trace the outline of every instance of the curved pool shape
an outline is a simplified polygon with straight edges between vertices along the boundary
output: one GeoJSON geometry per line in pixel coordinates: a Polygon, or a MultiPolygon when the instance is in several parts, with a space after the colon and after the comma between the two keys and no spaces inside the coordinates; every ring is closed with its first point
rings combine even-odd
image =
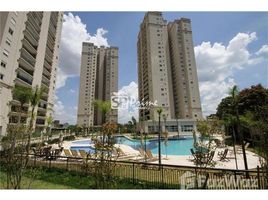
{"type": "MultiPolygon", "coordinates": [[[[190,149],[193,148],[193,144],[194,142],[193,138],[181,138],[177,139],[169,139],[166,146],[164,140],[161,140],[161,154],[164,155],[190,155],[190,149]]],[[[127,145],[137,150],[142,146],[140,140],[130,139],[127,138],[123,136],[117,136],[115,137],[117,145],[118,144],[122,144],[127,145]]],[[[94,152],[94,148],[90,147],[91,141],[89,140],[83,140],[79,141],[74,141],[72,144],[71,149],[76,150],[84,150],[91,153],[94,152]]],[[[145,149],[145,143],[146,145],[146,149],[150,149],[151,150],[153,154],[158,154],[158,140],[156,139],[153,139],[144,141],[143,144],[143,149],[145,149]]]]}

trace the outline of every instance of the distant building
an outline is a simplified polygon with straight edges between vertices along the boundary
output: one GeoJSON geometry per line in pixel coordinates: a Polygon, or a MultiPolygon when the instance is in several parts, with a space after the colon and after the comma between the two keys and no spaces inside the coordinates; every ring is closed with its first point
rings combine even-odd
{"type": "MultiPolygon", "coordinates": [[[[34,123],[34,128],[38,131],[42,130],[46,124],[46,117],[51,115],[54,102],[54,98],[56,78],[56,71],[58,66],[60,37],[61,33],[63,16],[63,12],[0,12],[1,23],[0,28],[0,63],[1,61],[0,71],[0,135],[5,135],[7,126],[9,123],[14,124],[18,123],[18,101],[12,97],[12,89],[15,85],[19,85],[30,88],[34,88],[36,86],[42,87],[46,89],[42,97],[36,113],[36,119],[34,123]],[[10,106],[7,105],[11,102],[10,106]]],[[[25,123],[29,122],[27,112],[29,110],[29,106],[25,104],[24,113],[21,120],[25,123]]]]}
{"type": "MultiPolygon", "coordinates": [[[[163,108],[163,113],[161,114],[167,116],[167,120],[178,119],[202,119],[202,114],[195,57],[193,47],[191,23],[190,19],[183,18],[169,23],[165,20],[164,20],[161,12],[147,12],[140,26],[137,45],[138,53],[138,85],[139,99],[141,102],[146,101],[154,102],[157,100],[158,106],[163,108]]],[[[158,120],[158,114],[156,109],[139,109],[139,115],[140,119],[147,120],[158,120]]]]}
{"type": "Polygon", "coordinates": [[[100,125],[107,121],[109,121],[117,123],[118,116],[117,115],[117,110],[112,110],[109,114],[109,116],[104,116],[93,104],[94,100],[110,101],[111,96],[114,92],[118,92],[118,47],[107,47],[101,46],[99,48],[92,43],[84,42],[82,46],[81,70],[80,75],[80,81],[79,100],[78,109],[77,124],[81,126],[87,126],[100,125]]]}
{"type": "Polygon", "coordinates": [[[60,128],[60,120],[54,120],[53,123],[53,128],[60,128]]]}

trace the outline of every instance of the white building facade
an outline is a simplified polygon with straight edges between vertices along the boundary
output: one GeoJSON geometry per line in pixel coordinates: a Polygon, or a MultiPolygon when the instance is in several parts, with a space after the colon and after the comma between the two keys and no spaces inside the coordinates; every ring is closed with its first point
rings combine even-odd
{"type": "MultiPolygon", "coordinates": [[[[12,88],[16,85],[18,85],[30,88],[41,87],[45,89],[38,107],[35,112],[36,114],[36,119],[34,123],[34,127],[36,131],[44,129],[46,125],[46,118],[52,114],[53,110],[56,79],[56,71],[58,66],[60,37],[61,33],[63,16],[63,12],[0,12],[1,23],[0,36],[0,60],[1,64],[0,69],[0,102],[1,106],[0,115],[0,135],[5,135],[7,126],[10,123],[18,123],[18,112],[17,114],[18,101],[12,97],[12,88]]],[[[21,122],[28,123],[27,111],[29,110],[29,105],[25,105],[24,112],[21,122]]]]}

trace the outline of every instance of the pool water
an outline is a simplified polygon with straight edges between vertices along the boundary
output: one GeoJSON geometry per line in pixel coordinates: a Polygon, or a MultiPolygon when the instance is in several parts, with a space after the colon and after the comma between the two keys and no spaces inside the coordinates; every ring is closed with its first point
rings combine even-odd
{"type": "MultiPolygon", "coordinates": [[[[193,144],[194,142],[193,138],[189,137],[190,138],[169,139],[166,146],[164,140],[161,140],[161,154],[164,155],[190,155],[190,149],[193,148],[193,144]]],[[[150,149],[151,150],[153,154],[158,154],[158,140],[156,139],[144,140],[143,144],[142,145],[140,140],[130,139],[127,138],[123,136],[117,136],[115,137],[117,145],[118,144],[122,144],[127,145],[137,150],[143,146],[143,150],[144,149],[146,144],[146,149],[150,149]]],[[[83,140],[81,141],[76,141],[71,144],[73,144],[71,148],[71,149],[76,150],[77,150],[81,149],[91,153],[94,152],[94,148],[88,146],[91,144],[91,140],[83,140]],[[79,144],[79,146],[75,145],[79,144]]]]}

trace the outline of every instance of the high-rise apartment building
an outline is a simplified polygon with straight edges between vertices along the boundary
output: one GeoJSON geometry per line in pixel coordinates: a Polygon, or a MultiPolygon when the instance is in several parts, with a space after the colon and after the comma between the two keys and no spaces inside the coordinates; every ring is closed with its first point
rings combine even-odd
{"type": "MultiPolygon", "coordinates": [[[[169,47],[167,27],[167,22],[163,18],[160,12],[147,12],[142,23],[140,26],[140,31],[138,37],[137,49],[138,51],[138,84],[139,100],[142,102],[153,102],[157,101],[158,105],[164,108],[163,112],[167,117],[169,119],[173,117],[172,112],[173,105],[172,96],[172,86],[170,70],[169,47]]],[[[158,119],[157,109],[139,109],[139,117],[145,120],[154,119],[158,119]]]]}
{"type": "MultiPolygon", "coordinates": [[[[53,113],[52,112],[54,101],[54,97],[56,78],[56,72],[58,64],[59,45],[62,26],[63,13],[59,12],[0,12],[1,25],[0,26],[0,60],[1,64],[0,69],[0,102],[1,106],[0,115],[0,135],[6,134],[6,128],[9,123],[18,123],[18,101],[12,97],[12,88],[16,85],[32,88],[37,86],[42,87],[45,89],[38,107],[36,110],[36,119],[34,123],[35,130],[42,130],[46,125],[46,118],[53,113]]],[[[21,121],[27,123],[27,112],[29,109],[29,105],[25,105],[24,110],[25,112],[22,117],[21,121]]]]}
{"type": "MultiPolygon", "coordinates": [[[[181,119],[198,119],[202,118],[202,114],[196,66],[193,46],[191,24],[190,20],[184,18],[168,23],[164,20],[161,12],[147,12],[140,27],[137,46],[138,50],[138,76],[139,100],[143,102],[153,102],[157,101],[158,106],[163,108],[163,113],[167,118],[167,120],[176,118],[181,119]]],[[[145,120],[158,120],[158,115],[155,109],[139,109],[139,117],[145,120]]]]}
{"type": "Polygon", "coordinates": [[[110,101],[111,97],[113,93],[118,91],[118,47],[107,47],[101,46],[99,48],[92,43],[84,42],[82,46],[81,66],[80,79],[79,103],[78,108],[77,124],[81,126],[85,126],[102,125],[103,123],[108,121],[117,123],[117,110],[112,110],[105,117],[98,108],[94,107],[93,103],[95,100],[110,101]]]}
{"type": "Polygon", "coordinates": [[[202,119],[202,114],[200,98],[199,88],[195,58],[193,44],[191,23],[190,19],[182,18],[180,20],[176,20],[168,24],[169,44],[170,59],[172,79],[173,94],[174,108],[174,113],[177,118],[184,119],[188,118],[197,119],[202,119]]]}

